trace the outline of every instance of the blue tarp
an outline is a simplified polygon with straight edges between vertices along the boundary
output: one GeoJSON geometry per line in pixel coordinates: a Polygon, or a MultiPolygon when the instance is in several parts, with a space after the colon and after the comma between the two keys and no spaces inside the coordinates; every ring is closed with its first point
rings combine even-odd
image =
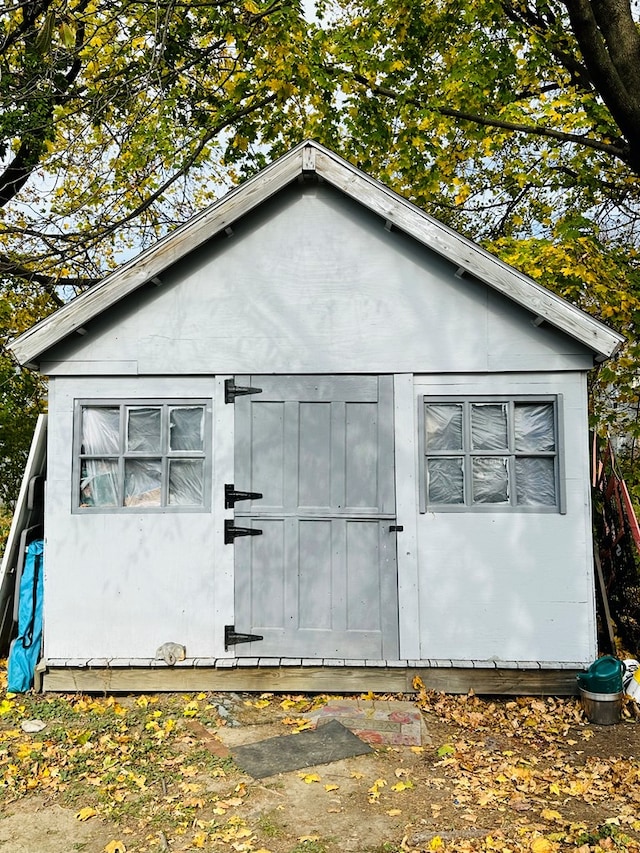
{"type": "Polygon", "coordinates": [[[33,683],[35,668],[40,654],[42,635],[43,581],[43,553],[44,543],[41,538],[31,542],[27,548],[25,562],[19,588],[18,636],[11,644],[8,661],[7,692],[22,693],[30,689],[33,683]]]}

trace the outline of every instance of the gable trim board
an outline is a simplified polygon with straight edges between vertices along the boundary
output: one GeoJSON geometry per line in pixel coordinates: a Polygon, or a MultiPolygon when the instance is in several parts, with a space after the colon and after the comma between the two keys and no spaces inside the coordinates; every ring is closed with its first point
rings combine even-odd
{"type": "Polygon", "coordinates": [[[622,336],[438,221],[382,184],[316,142],[310,140],[302,143],[114,272],[99,283],[14,340],[9,346],[20,364],[36,366],[43,353],[74,332],[85,332],[85,326],[113,305],[146,283],[160,277],[164,270],[213,237],[231,227],[238,220],[296,179],[312,173],[381,217],[387,227],[394,226],[456,265],[460,271],[472,275],[532,313],[536,324],[546,321],[592,350],[597,360],[604,360],[617,352],[624,340],[622,336]]]}

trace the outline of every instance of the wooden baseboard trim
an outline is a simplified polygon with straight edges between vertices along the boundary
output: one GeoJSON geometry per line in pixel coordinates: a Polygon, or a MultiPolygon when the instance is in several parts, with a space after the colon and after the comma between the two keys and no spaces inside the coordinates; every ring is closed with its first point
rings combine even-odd
{"type": "Polygon", "coordinates": [[[479,695],[530,695],[569,696],[577,694],[576,670],[562,669],[523,670],[456,667],[445,668],[414,667],[398,668],[394,667],[290,666],[225,668],[209,667],[186,668],[178,667],[50,667],[42,674],[42,690],[47,692],[123,693],[214,691],[322,693],[414,693],[414,678],[418,676],[427,689],[454,694],[465,694],[472,690],[479,695]]]}

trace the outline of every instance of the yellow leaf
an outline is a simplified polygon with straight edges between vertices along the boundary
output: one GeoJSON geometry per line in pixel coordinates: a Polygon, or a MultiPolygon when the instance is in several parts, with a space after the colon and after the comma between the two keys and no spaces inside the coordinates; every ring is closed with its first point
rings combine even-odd
{"type": "Polygon", "coordinates": [[[410,746],[410,751],[416,754],[420,754],[424,752],[424,747],[420,746],[410,746]]]}
{"type": "Polygon", "coordinates": [[[560,795],[560,787],[558,783],[551,783],[549,787],[549,792],[556,795],[560,795]]]}
{"type": "Polygon", "coordinates": [[[81,821],[85,821],[96,815],[97,811],[91,807],[84,807],[75,815],[76,819],[81,821]]]}
{"type": "Polygon", "coordinates": [[[541,813],[541,817],[545,820],[552,821],[556,821],[562,823],[564,820],[561,814],[557,811],[544,808],[541,813]]]}
{"type": "Polygon", "coordinates": [[[430,851],[436,851],[440,849],[440,848],[444,846],[444,842],[440,836],[435,836],[428,842],[427,849],[430,851]]]}
{"type": "Polygon", "coordinates": [[[392,816],[396,816],[401,814],[401,810],[396,808],[397,809],[391,809],[386,812],[387,815],[392,816]]]}
{"type": "Polygon", "coordinates": [[[414,787],[412,781],[401,781],[391,786],[391,790],[395,792],[400,792],[414,787]]]}
{"type": "Polygon", "coordinates": [[[126,847],[124,843],[125,842],[113,840],[104,847],[104,853],[126,853],[126,847]]]}
{"type": "Polygon", "coordinates": [[[325,784],[324,788],[327,792],[334,791],[339,789],[339,786],[335,784],[325,784]]]}
{"type": "Polygon", "coordinates": [[[203,848],[208,836],[203,832],[199,832],[192,838],[192,846],[198,848],[203,848]]]}
{"type": "Polygon", "coordinates": [[[360,772],[356,771],[355,771],[351,773],[351,778],[358,779],[362,779],[364,776],[364,774],[360,772]]]}
{"type": "Polygon", "coordinates": [[[316,774],[307,774],[299,773],[298,775],[306,784],[310,784],[316,782],[320,782],[320,777],[316,774]]]}
{"type": "Polygon", "coordinates": [[[537,837],[532,840],[530,847],[533,853],[550,853],[554,850],[552,843],[545,838],[541,837],[537,837]]]}

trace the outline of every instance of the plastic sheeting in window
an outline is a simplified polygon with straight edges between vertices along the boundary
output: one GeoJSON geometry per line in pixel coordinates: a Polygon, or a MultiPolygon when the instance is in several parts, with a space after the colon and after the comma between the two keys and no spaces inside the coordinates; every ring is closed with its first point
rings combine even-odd
{"type": "Polygon", "coordinates": [[[473,459],[473,499],[475,503],[485,503],[504,504],[509,502],[509,483],[507,458],[477,457],[473,459]]]}
{"type": "Polygon", "coordinates": [[[127,409],[127,448],[128,452],[157,453],[161,452],[161,409],[157,407],[137,407],[127,409]]]}
{"type": "Polygon", "coordinates": [[[120,411],[118,407],[82,407],[82,453],[92,455],[118,453],[120,437],[120,411]]]}
{"type": "Polygon", "coordinates": [[[174,451],[202,451],[204,447],[204,410],[202,406],[195,407],[179,407],[171,408],[169,420],[170,438],[170,449],[174,451]]]}
{"type": "Polygon", "coordinates": [[[550,403],[533,404],[517,403],[514,412],[515,446],[516,452],[551,452],[555,450],[554,406],[550,403]]]}
{"type": "Polygon", "coordinates": [[[554,459],[543,457],[519,457],[515,459],[516,479],[516,486],[517,504],[523,506],[548,505],[552,506],[557,503],[555,469],[554,459]]]}
{"type": "Polygon", "coordinates": [[[204,467],[204,460],[169,460],[169,492],[168,499],[169,505],[194,506],[202,505],[203,501],[204,467]]]}
{"type": "Polygon", "coordinates": [[[439,403],[437,404],[425,404],[425,419],[426,445],[429,452],[463,450],[463,420],[462,415],[463,409],[461,404],[454,404],[439,403]]]}
{"type": "Polygon", "coordinates": [[[146,459],[140,460],[126,459],[125,464],[125,481],[124,500],[125,506],[161,506],[161,500],[162,464],[161,459],[146,459]]]}
{"type": "Polygon", "coordinates": [[[201,405],[166,406],[85,406],[82,411],[82,437],[79,503],[81,507],[118,507],[204,506],[204,472],[205,468],[204,439],[205,408],[201,405]],[[120,427],[121,410],[125,416],[124,433],[120,427]]]}
{"type": "Polygon", "coordinates": [[[118,460],[100,459],[83,460],[81,466],[80,489],[80,507],[101,506],[119,506],[118,475],[118,460]]]}
{"type": "Polygon", "coordinates": [[[436,457],[427,460],[428,502],[432,504],[464,504],[464,489],[463,462],[462,458],[436,457]]]}
{"type": "MultiPolygon", "coordinates": [[[[81,507],[98,506],[119,506],[118,471],[117,458],[84,459],[81,465],[79,502],[81,507]]],[[[82,407],[82,452],[89,455],[108,454],[118,454],[120,439],[120,407],[82,407]]]]}
{"type": "Polygon", "coordinates": [[[481,403],[471,405],[471,424],[472,444],[473,450],[485,450],[489,451],[506,450],[508,446],[507,421],[507,409],[506,404],[496,403],[481,403]]]}

